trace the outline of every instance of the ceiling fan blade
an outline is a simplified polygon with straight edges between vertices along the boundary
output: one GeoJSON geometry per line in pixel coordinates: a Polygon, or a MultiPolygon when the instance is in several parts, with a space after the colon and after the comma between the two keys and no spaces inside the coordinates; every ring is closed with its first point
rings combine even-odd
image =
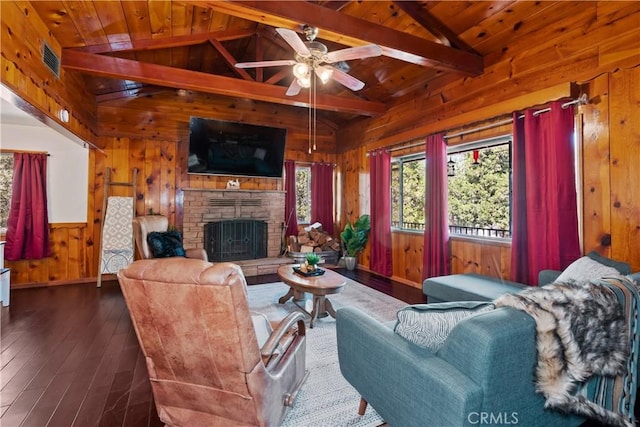
{"type": "Polygon", "coordinates": [[[328,63],[333,63],[341,61],[345,61],[355,59],[361,59],[378,56],[382,55],[382,49],[377,45],[373,44],[371,45],[361,46],[349,48],[344,49],[330,52],[326,55],[326,59],[328,63]]]}
{"type": "Polygon", "coordinates": [[[336,81],[348,88],[354,91],[357,91],[363,88],[365,84],[361,81],[350,75],[334,67],[330,67],[333,71],[332,78],[336,81]]]}
{"type": "Polygon", "coordinates": [[[275,60],[273,61],[262,61],[250,62],[236,63],[235,66],[237,68],[252,68],[263,67],[282,66],[286,66],[293,65],[297,63],[295,60],[275,60]]]}
{"type": "Polygon", "coordinates": [[[298,35],[295,31],[289,29],[283,28],[276,28],[276,30],[280,35],[297,53],[301,55],[306,56],[310,55],[310,51],[303,41],[298,35]]]}
{"type": "Polygon", "coordinates": [[[301,86],[299,85],[298,80],[294,78],[294,79],[290,85],[286,93],[287,96],[294,96],[300,93],[301,89],[301,86]]]}

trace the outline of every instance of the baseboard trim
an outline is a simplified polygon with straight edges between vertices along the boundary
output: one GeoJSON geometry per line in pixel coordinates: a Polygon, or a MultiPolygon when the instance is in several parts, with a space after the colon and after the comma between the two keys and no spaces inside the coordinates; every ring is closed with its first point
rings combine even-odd
{"type": "MultiPolygon", "coordinates": [[[[47,287],[68,285],[87,284],[97,284],[97,277],[86,277],[88,278],[83,278],[67,280],[57,280],[45,282],[34,282],[18,283],[16,284],[12,283],[10,287],[11,290],[47,287]]],[[[117,278],[115,274],[102,274],[102,282],[107,281],[116,280],[117,278]]]]}

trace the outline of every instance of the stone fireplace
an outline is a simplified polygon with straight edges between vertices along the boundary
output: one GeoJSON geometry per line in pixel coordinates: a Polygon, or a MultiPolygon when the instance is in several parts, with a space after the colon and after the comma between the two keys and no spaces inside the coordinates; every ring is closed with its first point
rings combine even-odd
{"type": "MultiPolygon", "coordinates": [[[[255,221],[264,223],[266,232],[260,235],[266,241],[258,243],[266,245],[266,257],[278,257],[281,249],[284,218],[284,209],[285,191],[280,191],[183,189],[183,234],[184,246],[188,248],[205,248],[209,253],[205,237],[205,226],[210,223],[222,223],[227,224],[227,220],[238,220],[242,224],[254,223],[255,221]]],[[[248,259],[242,250],[238,250],[234,242],[232,245],[237,253],[237,260],[232,256],[226,255],[221,259],[210,261],[234,261],[242,259],[248,259]]],[[[228,241],[237,240],[233,235],[223,238],[228,241]]],[[[244,236],[239,240],[247,240],[244,236]]]]}

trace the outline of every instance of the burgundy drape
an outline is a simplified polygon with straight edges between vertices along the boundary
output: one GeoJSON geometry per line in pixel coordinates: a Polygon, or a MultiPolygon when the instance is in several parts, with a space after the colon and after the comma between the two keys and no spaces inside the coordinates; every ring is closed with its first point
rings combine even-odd
{"type": "Polygon", "coordinates": [[[50,254],[46,186],[47,155],[38,153],[14,153],[14,168],[11,203],[8,220],[5,249],[5,256],[7,260],[35,259],[47,258],[50,254]]]}
{"type": "Polygon", "coordinates": [[[286,229],[286,235],[288,236],[293,235],[298,236],[298,230],[296,206],[296,165],[294,161],[286,160],[284,165],[285,169],[285,179],[284,188],[286,192],[285,199],[285,213],[284,217],[286,229]]]}
{"type": "Polygon", "coordinates": [[[329,164],[315,163],[311,167],[311,223],[318,222],[322,224],[323,230],[333,236],[334,213],[333,208],[333,165],[329,164]]]}
{"type": "Polygon", "coordinates": [[[389,152],[385,150],[378,150],[370,154],[370,199],[371,209],[370,220],[371,224],[370,239],[371,244],[370,251],[370,269],[382,275],[391,276],[393,272],[392,267],[391,224],[391,156],[389,152]]]}
{"type": "Polygon", "coordinates": [[[560,102],[554,102],[549,112],[535,116],[533,110],[526,111],[523,119],[518,118],[518,114],[514,114],[513,169],[513,211],[511,269],[513,281],[536,285],[538,272],[543,269],[562,270],[580,256],[573,148],[574,116],[573,107],[563,109],[560,102]]]}
{"type": "Polygon", "coordinates": [[[425,145],[426,168],[425,173],[426,177],[425,200],[425,226],[423,256],[423,278],[445,275],[449,275],[449,253],[448,208],[447,198],[446,143],[442,134],[435,134],[427,137],[425,145]]]}

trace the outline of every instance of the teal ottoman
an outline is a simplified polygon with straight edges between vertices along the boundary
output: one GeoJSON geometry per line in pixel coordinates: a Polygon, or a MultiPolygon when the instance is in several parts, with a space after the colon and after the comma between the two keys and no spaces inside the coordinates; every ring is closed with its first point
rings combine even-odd
{"type": "Polygon", "coordinates": [[[438,302],[461,301],[491,301],[506,293],[517,293],[528,286],[518,283],[479,274],[455,274],[451,275],[434,277],[426,279],[423,284],[423,292],[427,297],[427,303],[438,302]]]}

